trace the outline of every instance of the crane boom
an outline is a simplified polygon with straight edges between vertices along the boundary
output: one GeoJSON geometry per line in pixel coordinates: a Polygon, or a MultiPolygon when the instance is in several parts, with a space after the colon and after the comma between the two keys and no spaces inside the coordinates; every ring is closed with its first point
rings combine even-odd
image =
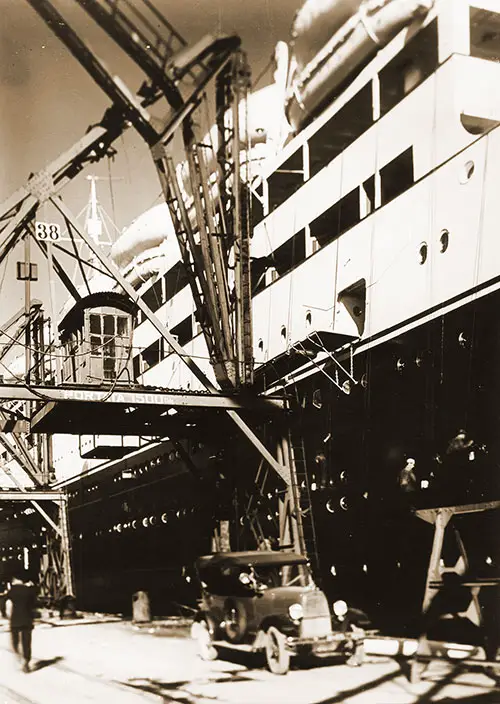
{"type": "MultiPolygon", "coordinates": [[[[237,36],[202,41],[194,50],[187,49],[183,39],[148,0],[75,0],[146,74],[146,80],[134,96],[121,81],[112,76],[48,0],[27,0],[110,98],[120,119],[130,121],[149,146],[175,228],[196,309],[196,316],[203,332],[217,381],[223,387],[249,386],[253,380],[253,353],[251,333],[250,269],[249,260],[249,191],[241,176],[240,161],[241,134],[239,112],[249,84],[249,73],[237,36]],[[206,146],[192,115],[207,101],[207,90],[210,83],[215,83],[215,109],[219,140],[217,145],[211,145],[213,159],[217,165],[217,172],[208,172],[206,146]],[[189,176],[190,194],[186,192],[169,151],[170,141],[180,127],[189,176]],[[151,118],[146,108],[165,97],[171,109],[160,128],[151,118]]],[[[243,138],[243,148],[248,154],[248,146],[243,138]]]]}

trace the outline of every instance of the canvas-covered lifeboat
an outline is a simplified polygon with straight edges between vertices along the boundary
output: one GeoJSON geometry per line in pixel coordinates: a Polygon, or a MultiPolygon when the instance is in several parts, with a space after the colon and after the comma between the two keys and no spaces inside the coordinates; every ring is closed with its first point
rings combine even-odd
{"type": "Polygon", "coordinates": [[[296,14],[292,28],[290,66],[285,105],[286,116],[293,129],[298,131],[303,125],[325,102],[344,80],[362,66],[373,53],[386,44],[402,29],[417,19],[422,19],[432,7],[434,0],[308,0],[296,14]]]}

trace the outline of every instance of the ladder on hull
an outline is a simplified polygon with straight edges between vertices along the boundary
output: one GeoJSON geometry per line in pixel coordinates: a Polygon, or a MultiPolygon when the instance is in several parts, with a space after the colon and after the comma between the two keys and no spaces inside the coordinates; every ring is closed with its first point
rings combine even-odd
{"type": "Polygon", "coordinates": [[[297,433],[290,430],[288,434],[288,455],[291,478],[290,490],[292,494],[292,516],[296,525],[297,541],[297,547],[300,552],[308,556],[316,582],[320,583],[320,568],[319,557],[311,496],[310,480],[307,467],[306,455],[303,437],[297,433]]]}

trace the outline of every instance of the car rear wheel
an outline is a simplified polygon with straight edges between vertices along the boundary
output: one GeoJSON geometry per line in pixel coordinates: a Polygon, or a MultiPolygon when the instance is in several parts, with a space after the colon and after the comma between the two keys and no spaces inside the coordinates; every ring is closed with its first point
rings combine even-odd
{"type": "Polygon", "coordinates": [[[208,622],[204,619],[200,621],[194,622],[191,627],[191,637],[196,641],[198,654],[202,660],[208,661],[212,661],[216,659],[218,655],[216,648],[213,645],[212,634],[208,622]]]}
{"type": "Polygon", "coordinates": [[[276,627],[272,626],[268,630],[266,636],[266,659],[268,668],[272,673],[282,675],[286,674],[289,670],[290,666],[290,654],[286,647],[286,638],[276,627]]]}
{"type": "Polygon", "coordinates": [[[226,602],[224,610],[225,633],[229,642],[236,644],[241,642],[244,638],[247,626],[247,621],[246,612],[243,604],[235,600],[231,599],[226,602]]]}

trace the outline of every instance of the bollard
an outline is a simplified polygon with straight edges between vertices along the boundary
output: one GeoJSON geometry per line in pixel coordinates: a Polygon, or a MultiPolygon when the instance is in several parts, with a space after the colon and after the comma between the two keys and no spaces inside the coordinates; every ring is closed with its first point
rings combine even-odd
{"type": "Polygon", "coordinates": [[[132,619],[134,623],[147,623],[151,621],[150,604],[148,594],[144,591],[137,591],[132,598],[132,619]]]}

